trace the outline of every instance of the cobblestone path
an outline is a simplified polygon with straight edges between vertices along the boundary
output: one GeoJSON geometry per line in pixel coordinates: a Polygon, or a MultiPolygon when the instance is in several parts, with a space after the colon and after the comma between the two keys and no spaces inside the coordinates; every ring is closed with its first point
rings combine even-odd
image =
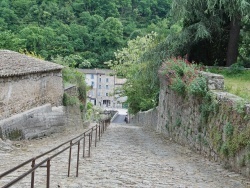
{"type": "MultiPolygon", "coordinates": [[[[237,174],[226,170],[220,165],[210,161],[184,147],[183,147],[161,137],[162,136],[139,127],[128,124],[111,124],[98,143],[96,148],[93,147],[90,158],[80,159],[79,174],[78,178],[75,177],[75,169],[73,166],[71,172],[72,176],[67,177],[67,157],[68,153],[57,158],[57,164],[62,164],[57,167],[51,164],[51,187],[64,188],[82,188],[89,187],[98,188],[132,187],[173,188],[199,187],[204,188],[233,188],[250,187],[248,180],[237,174]]],[[[1,159],[0,169],[4,168],[11,165],[2,160],[2,155],[5,160],[13,157],[13,154],[18,155],[18,152],[15,150],[4,154],[0,153],[1,159]]],[[[37,177],[38,182],[35,187],[45,187],[45,180],[37,177]]],[[[40,150],[45,147],[46,139],[41,140],[40,150]]],[[[20,160],[25,153],[25,151],[19,151],[20,155],[15,160],[20,160]]],[[[38,143],[34,143],[33,146],[36,150],[40,147],[34,146],[38,143]]],[[[27,185],[22,184],[18,187],[28,187],[27,185]]],[[[26,154],[29,153],[30,149],[26,149],[26,154]]]]}

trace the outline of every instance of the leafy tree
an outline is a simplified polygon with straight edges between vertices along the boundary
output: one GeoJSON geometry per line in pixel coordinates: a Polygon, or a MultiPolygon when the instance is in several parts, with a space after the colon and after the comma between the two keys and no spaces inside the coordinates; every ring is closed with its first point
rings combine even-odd
{"type": "Polygon", "coordinates": [[[131,113],[135,113],[141,110],[147,110],[157,105],[157,96],[159,88],[158,82],[157,76],[157,70],[155,73],[155,64],[150,61],[146,61],[141,58],[145,53],[150,51],[154,48],[156,44],[155,45],[156,34],[152,33],[143,37],[138,37],[135,39],[128,41],[128,48],[122,48],[122,50],[118,50],[115,54],[116,59],[115,61],[111,61],[107,63],[117,74],[119,76],[126,77],[127,81],[123,87],[123,95],[128,97],[129,110],[131,113]]]}
{"type": "Polygon", "coordinates": [[[18,38],[17,36],[10,31],[3,31],[5,32],[0,32],[0,48],[3,49],[9,49],[14,51],[18,51],[25,48],[25,40],[23,39],[18,38]]]}
{"type": "Polygon", "coordinates": [[[20,50],[20,47],[29,51],[33,51],[40,55],[45,59],[50,60],[58,55],[66,57],[73,55],[81,56],[83,61],[75,65],[79,66],[105,67],[104,62],[114,58],[114,51],[125,46],[126,42],[130,39],[136,38],[136,36],[142,36],[147,33],[147,26],[160,20],[166,17],[169,7],[168,0],[154,0],[152,1],[128,0],[35,0],[0,0],[0,27],[1,37],[6,36],[1,43],[0,48],[20,50]],[[16,44],[15,48],[12,44],[16,44]]]}
{"type": "MultiPolygon", "coordinates": [[[[225,53],[224,57],[226,60],[226,65],[229,66],[236,61],[238,53],[238,48],[240,29],[241,22],[241,18],[249,12],[249,3],[244,0],[238,0],[236,1],[232,0],[228,1],[224,0],[195,1],[191,0],[186,1],[184,0],[176,0],[178,1],[173,1],[172,10],[177,18],[179,20],[183,19],[183,31],[182,35],[184,36],[179,42],[185,44],[185,40],[188,46],[185,46],[192,50],[192,46],[198,44],[198,45],[193,48],[195,51],[201,41],[201,46],[205,47],[206,43],[209,43],[209,49],[215,47],[216,50],[225,51],[225,43],[227,43],[226,52],[227,50],[227,56],[225,53]],[[182,39],[187,36],[191,36],[190,41],[186,41],[189,39],[182,39]],[[230,32],[226,31],[229,27],[230,32]],[[214,45],[215,41],[217,43],[214,45]],[[218,47],[215,46],[218,44],[218,47]]],[[[217,59],[213,59],[214,61],[217,59]]]]}

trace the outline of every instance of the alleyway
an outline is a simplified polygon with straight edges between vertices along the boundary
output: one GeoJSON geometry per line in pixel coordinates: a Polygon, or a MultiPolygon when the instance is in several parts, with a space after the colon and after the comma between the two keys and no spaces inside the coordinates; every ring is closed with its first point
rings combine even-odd
{"type": "MultiPolygon", "coordinates": [[[[108,129],[104,134],[100,142],[98,142],[97,147],[92,149],[91,158],[80,159],[79,177],[75,178],[75,170],[72,166],[71,178],[67,178],[67,157],[68,153],[57,158],[56,164],[62,164],[56,169],[52,163],[51,187],[70,188],[83,188],[87,187],[100,188],[140,187],[145,188],[149,187],[156,188],[178,187],[180,188],[184,187],[231,188],[250,187],[247,180],[239,175],[224,169],[218,164],[211,162],[199,155],[195,154],[187,148],[178,145],[162,138],[162,136],[139,127],[124,123],[122,124],[111,124],[108,129]]],[[[37,152],[31,152],[30,148],[20,149],[7,153],[0,152],[1,161],[0,162],[0,169],[9,169],[11,162],[5,164],[5,161],[14,157],[14,162],[27,157],[33,153],[39,152],[47,150],[50,138],[46,138],[39,141],[29,141],[29,145],[31,145],[37,152]]],[[[45,182],[37,176],[37,181],[43,184],[34,187],[45,187],[45,182]]],[[[15,187],[29,187],[23,185],[15,187]]],[[[57,139],[63,141],[62,137],[57,139]]]]}

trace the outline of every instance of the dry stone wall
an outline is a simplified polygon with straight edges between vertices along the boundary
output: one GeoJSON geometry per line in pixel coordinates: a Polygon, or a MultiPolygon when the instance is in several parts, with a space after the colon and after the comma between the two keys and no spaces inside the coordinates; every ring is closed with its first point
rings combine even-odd
{"type": "Polygon", "coordinates": [[[206,102],[202,99],[192,96],[188,96],[182,97],[169,88],[166,83],[167,79],[161,78],[161,86],[157,130],[162,133],[171,138],[177,142],[190,147],[194,150],[217,161],[224,163],[227,167],[232,169],[247,176],[250,176],[250,120],[250,115],[249,104],[247,104],[239,97],[223,91],[224,85],[223,77],[220,75],[202,72],[203,76],[207,78],[208,87],[214,96],[213,100],[206,102]]]}
{"type": "MultiPolygon", "coordinates": [[[[71,127],[78,126],[84,126],[89,124],[89,122],[84,122],[84,112],[81,111],[80,108],[79,104],[76,104],[72,106],[65,106],[65,114],[66,122],[65,122],[67,126],[73,126],[71,127]]],[[[70,96],[71,97],[77,97],[79,96],[78,89],[76,85],[70,85],[66,87],[65,86],[64,93],[70,96]]]]}
{"type": "Polygon", "coordinates": [[[69,86],[64,89],[64,93],[65,93],[71,96],[76,96],[77,98],[79,94],[78,93],[77,86],[75,85],[71,85],[69,86]]]}
{"type": "Polygon", "coordinates": [[[158,118],[155,117],[157,112],[152,113],[154,110],[146,112],[140,112],[134,116],[132,122],[138,123],[155,129],[167,137],[183,145],[188,146],[196,152],[198,152],[216,161],[223,163],[226,167],[250,177],[250,104],[245,103],[241,98],[223,91],[224,85],[224,80],[222,76],[214,74],[201,72],[205,76],[207,80],[209,90],[212,92],[213,99],[211,101],[203,102],[206,100],[193,96],[181,96],[179,95],[168,87],[166,78],[160,77],[161,86],[159,100],[158,112],[158,118]]]}
{"type": "Polygon", "coordinates": [[[158,118],[158,108],[154,108],[156,109],[151,109],[147,111],[137,113],[136,115],[132,115],[130,118],[130,122],[138,125],[141,126],[154,130],[156,130],[157,126],[158,118]]]}
{"type": "Polygon", "coordinates": [[[45,136],[56,132],[63,131],[66,119],[63,107],[53,107],[49,104],[47,104],[42,106],[31,109],[22,113],[17,114],[5,119],[0,121],[0,127],[1,133],[0,137],[4,139],[18,140],[23,139],[30,139],[45,136]]]}
{"type": "Polygon", "coordinates": [[[6,77],[0,78],[0,120],[4,119],[16,114],[21,113],[36,107],[49,103],[53,106],[62,106],[63,87],[61,70],[53,70],[55,71],[36,73],[30,74],[10,77],[6,77]]]}

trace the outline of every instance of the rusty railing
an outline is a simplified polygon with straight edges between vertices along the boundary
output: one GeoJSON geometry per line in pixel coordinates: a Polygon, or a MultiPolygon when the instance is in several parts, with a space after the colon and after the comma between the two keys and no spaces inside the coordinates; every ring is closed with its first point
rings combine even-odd
{"type": "Polygon", "coordinates": [[[30,185],[31,188],[34,188],[35,182],[35,172],[37,168],[42,167],[46,167],[47,171],[46,184],[46,188],[50,188],[50,176],[51,164],[51,160],[60,154],[67,150],[69,150],[68,168],[68,172],[67,174],[68,178],[70,176],[70,172],[72,155],[72,150],[73,146],[77,145],[77,156],[76,173],[76,177],[78,177],[79,162],[80,154],[80,146],[81,140],[83,145],[82,150],[83,148],[82,158],[86,157],[86,138],[88,138],[88,157],[90,157],[93,138],[93,133],[95,134],[94,139],[95,137],[94,143],[96,148],[98,138],[100,142],[102,134],[106,131],[107,127],[110,123],[110,119],[106,119],[108,120],[103,120],[94,126],[78,136],[69,140],[54,148],[42,154],[28,160],[9,170],[1,174],[0,175],[0,180],[10,174],[17,170],[26,165],[31,164],[31,168],[2,187],[2,188],[6,188],[10,187],[18,182],[30,174],[31,174],[31,178],[30,185]],[[51,155],[40,162],[36,164],[36,161],[49,154],[51,155]],[[58,149],[62,149],[60,151],[54,154],[50,153],[58,149]]]}

